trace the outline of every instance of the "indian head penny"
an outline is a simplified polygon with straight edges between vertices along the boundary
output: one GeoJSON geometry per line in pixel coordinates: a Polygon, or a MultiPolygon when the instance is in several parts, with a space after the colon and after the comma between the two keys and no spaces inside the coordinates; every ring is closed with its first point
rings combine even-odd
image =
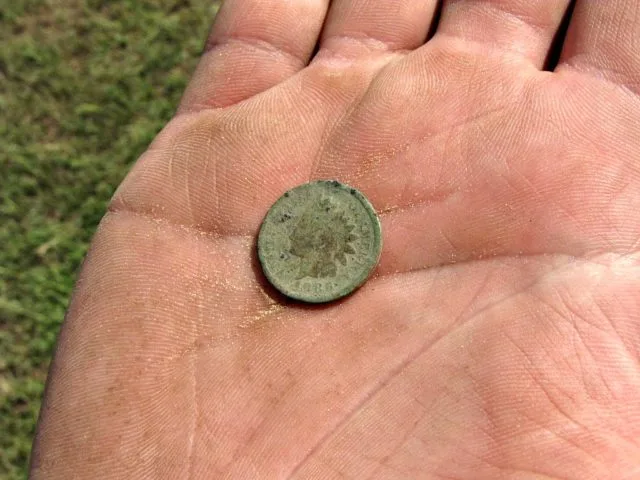
{"type": "Polygon", "coordinates": [[[335,181],[317,181],[301,185],[287,192],[275,202],[268,212],[261,226],[258,241],[258,255],[265,275],[272,285],[288,297],[307,302],[316,303],[328,302],[346,296],[364,283],[378,262],[382,247],[380,223],[372,206],[362,193],[353,188],[335,181]]]}

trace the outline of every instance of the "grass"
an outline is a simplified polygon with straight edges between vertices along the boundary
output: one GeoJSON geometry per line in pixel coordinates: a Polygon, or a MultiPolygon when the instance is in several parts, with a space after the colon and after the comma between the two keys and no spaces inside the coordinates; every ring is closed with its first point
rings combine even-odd
{"type": "Polygon", "coordinates": [[[25,478],[29,455],[48,365],[80,263],[110,197],[132,163],[171,116],[196,61],[217,6],[214,0],[12,0],[0,9],[0,109],[4,118],[0,123],[0,310],[0,480],[25,478]]]}

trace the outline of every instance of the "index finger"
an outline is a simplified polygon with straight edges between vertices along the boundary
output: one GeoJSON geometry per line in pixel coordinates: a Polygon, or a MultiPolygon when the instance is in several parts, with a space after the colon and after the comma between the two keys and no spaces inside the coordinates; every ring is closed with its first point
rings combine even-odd
{"type": "Polygon", "coordinates": [[[315,48],[328,8],[329,0],[292,0],[284,2],[279,0],[226,0],[220,9],[206,44],[205,52],[186,92],[180,107],[181,112],[228,106],[249,98],[281,82],[306,66],[315,48]]]}

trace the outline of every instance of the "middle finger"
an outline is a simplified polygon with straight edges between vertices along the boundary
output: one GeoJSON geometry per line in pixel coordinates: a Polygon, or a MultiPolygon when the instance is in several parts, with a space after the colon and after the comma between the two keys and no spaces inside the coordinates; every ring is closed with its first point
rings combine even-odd
{"type": "Polygon", "coordinates": [[[333,2],[328,14],[321,42],[319,56],[327,55],[343,57],[360,56],[369,52],[395,52],[415,49],[424,43],[434,16],[437,0],[404,0],[388,1],[366,0],[338,0],[333,2]]]}

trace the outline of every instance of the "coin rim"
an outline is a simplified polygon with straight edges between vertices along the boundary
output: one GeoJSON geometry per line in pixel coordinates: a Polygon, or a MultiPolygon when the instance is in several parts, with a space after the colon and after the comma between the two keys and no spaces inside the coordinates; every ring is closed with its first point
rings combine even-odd
{"type": "Polygon", "coordinates": [[[370,276],[378,263],[382,252],[382,238],[380,221],[372,205],[362,192],[355,188],[336,180],[318,180],[299,185],[283,193],[271,206],[268,210],[261,224],[257,243],[258,257],[264,274],[271,284],[281,293],[290,298],[312,304],[326,303],[343,298],[350,294],[363,285],[370,276]],[[267,219],[274,208],[292,192],[303,187],[309,187],[320,183],[324,184],[329,183],[340,189],[345,190],[351,195],[355,196],[364,207],[373,225],[374,245],[374,251],[377,251],[377,256],[371,260],[369,268],[364,270],[362,274],[353,284],[335,294],[320,296],[309,297],[299,293],[291,292],[276,279],[272,276],[266,260],[263,255],[263,251],[261,247],[261,241],[267,219]]]}

